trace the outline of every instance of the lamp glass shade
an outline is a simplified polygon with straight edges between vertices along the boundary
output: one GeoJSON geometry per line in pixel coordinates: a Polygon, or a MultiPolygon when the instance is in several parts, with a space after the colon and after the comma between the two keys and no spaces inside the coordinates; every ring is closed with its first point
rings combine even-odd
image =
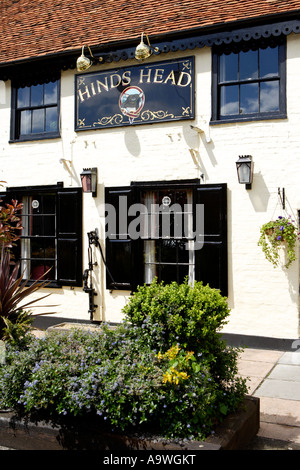
{"type": "Polygon", "coordinates": [[[247,184],[250,183],[250,168],[248,165],[244,164],[243,164],[239,166],[238,171],[238,175],[239,183],[243,184],[247,184]]]}
{"type": "Polygon", "coordinates": [[[91,180],[91,190],[93,194],[96,194],[97,188],[97,173],[93,172],[92,171],[91,180]]]}
{"type": "Polygon", "coordinates": [[[135,54],[135,58],[138,60],[144,60],[148,58],[152,53],[152,52],[149,46],[147,46],[142,40],[141,42],[136,48],[135,54]]]}
{"type": "Polygon", "coordinates": [[[136,47],[135,54],[135,58],[140,61],[142,61],[146,59],[150,56],[151,56],[152,52],[150,45],[150,44],[147,34],[146,36],[148,43],[148,45],[145,44],[143,40],[144,33],[141,34],[141,39],[140,44],[136,47]]]}
{"type": "Polygon", "coordinates": [[[90,169],[84,169],[80,176],[81,178],[81,182],[83,190],[83,192],[92,193],[94,197],[96,196],[97,192],[97,168],[94,168],[90,169]]]}
{"type": "Polygon", "coordinates": [[[240,184],[250,184],[252,183],[253,171],[253,166],[252,157],[247,155],[248,156],[240,156],[238,161],[236,162],[238,178],[240,184]]]}
{"type": "Polygon", "coordinates": [[[82,184],[83,192],[92,192],[92,183],[91,185],[92,175],[90,174],[85,174],[81,175],[81,182],[82,184]]]}
{"type": "Polygon", "coordinates": [[[84,71],[91,67],[92,63],[91,60],[83,55],[82,55],[77,59],[76,66],[78,71],[84,71]]]}

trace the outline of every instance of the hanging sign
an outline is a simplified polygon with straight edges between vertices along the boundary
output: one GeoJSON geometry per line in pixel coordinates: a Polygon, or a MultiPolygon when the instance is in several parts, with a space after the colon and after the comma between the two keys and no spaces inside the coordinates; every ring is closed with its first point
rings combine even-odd
{"type": "Polygon", "coordinates": [[[76,75],[76,131],[161,122],[166,121],[194,119],[194,57],[135,66],[124,68],[76,75]]]}

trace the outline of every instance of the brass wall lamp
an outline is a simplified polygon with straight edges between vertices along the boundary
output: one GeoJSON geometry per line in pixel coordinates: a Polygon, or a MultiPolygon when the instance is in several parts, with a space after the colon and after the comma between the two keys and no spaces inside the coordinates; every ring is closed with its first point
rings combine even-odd
{"type": "Polygon", "coordinates": [[[103,60],[102,56],[97,59],[94,57],[89,46],[82,45],[82,51],[81,56],[77,59],[76,66],[77,70],[80,71],[84,71],[91,67],[91,65],[97,61],[102,62],[103,60]],[[86,47],[88,48],[92,59],[90,59],[84,55],[84,47],[86,47]]]}
{"type": "Polygon", "coordinates": [[[157,47],[153,48],[150,44],[149,38],[148,38],[147,34],[143,33],[141,35],[141,40],[140,44],[136,47],[135,54],[135,58],[140,61],[142,61],[146,59],[151,56],[153,52],[159,52],[159,48],[157,47]],[[143,35],[145,34],[148,44],[145,44],[143,40],[143,35]]]}

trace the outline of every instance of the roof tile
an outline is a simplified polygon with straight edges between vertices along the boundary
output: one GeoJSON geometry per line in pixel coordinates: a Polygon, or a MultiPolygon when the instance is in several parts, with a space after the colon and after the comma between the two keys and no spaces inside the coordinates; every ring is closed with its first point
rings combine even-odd
{"type": "Polygon", "coordinates": [[[300,0],[289,1],[283,0],[209,0],[202,2],[195,0],[141,0],[137,2],[133,0],[82,0],[78,1],[62,0],[5,0],[0,2],[0,36],[6,39],[2,41],[0,52],[0,63],[8,62],[36,56],[42,56],[59,52],[80,49],[83,44],[88,44],[92,46],[102,46],[114,42],[138,39],[143,31],[150,36],[165,35],[169,33],[193,29],[220,25],[245,19],[252,19],[258,17],[300,11],[300,0]]]}

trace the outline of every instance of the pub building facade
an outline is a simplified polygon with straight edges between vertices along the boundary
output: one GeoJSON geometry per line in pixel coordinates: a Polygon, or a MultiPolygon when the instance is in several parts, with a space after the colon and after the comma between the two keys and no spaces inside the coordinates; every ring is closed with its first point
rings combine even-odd
{"type": "Polygon", "coordinates": [[[299,177],[300,171],[300,92],[298,82],[300,70],[300,2],[228,1],[224,10],[215,0],[199,7],[189,0],[177,6],[179,14],[172,17],[170,1],[145,3],[141,17],[131,1],[125,14],[117,0],[113,2],[113,11],[106,9],[99,15],[99,2],[81,2],[85,7],[83,20],[95,26],[76,33],[71,29],[72,23],[84,13],[71,2],[61,1],[61,15],[51,15],[52,2],[18,1],[1,6],[6,43],[0,55],[1,182],[3,203],[16,199],[23,204],[21,238],[14,250],[28,284],[44,275],[50,283],[44,290],[52,294],[45,301],[58,306],[50,317],[52,323],[73,322],[122,322],[122,309],[138,285],[149,284],[154,278],[166,282],[200,281],[220,290],[227,298],[231,313],[223,332],[235,335],[291,339],[299,338],[299,249],[296,245],[296,259],[287,270],[283,261],[277,269],[267,261],[258,242],[261,225],[279,216],[290,216],[298,224],[300,205],[299,177]],[[249,172],[244,180],[239,180],[237,169],[241,162],[249,172]],[[155,26],[148,21],[157,3],[155,26]],[[42,2],[48,11],[47,19],[39,14],[42,2]],[[187,5],[192,11],[185,15],[187,5]]]}

